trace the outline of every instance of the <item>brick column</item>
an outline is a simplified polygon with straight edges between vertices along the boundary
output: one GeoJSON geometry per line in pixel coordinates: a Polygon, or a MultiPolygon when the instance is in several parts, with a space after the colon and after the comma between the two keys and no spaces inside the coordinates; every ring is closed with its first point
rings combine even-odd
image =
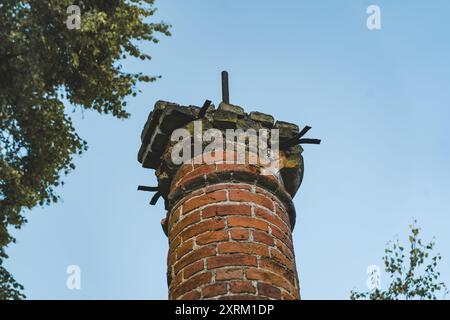
{"type": "MultiPolygon", "coordinates": [[[[169,299],[300,299],[300,294],[291,232],[295,223],[295,209],[291,200],[302,180],[303,168],[302,147],[297,146],[281,151],[282,166],[279,171],[268,173],[263,166],[246,163],[238,164],[229,160],[237,158],[233,150],[222,151],[224,156],[208,164],[194,161],[180,165],[174,165],[170,156],[174,144],[169,140],[170,133],[181,126],[189,130],[193,128],[192,120],[197,118],[199,107],[184,107],[165,102],[158,102],[150,116],[142,134],[142,146],[138,156],[144,167],[156,169],[160,191],[165,201],[167,213],[161,224],[169,240],[168,273],[169,299]]],[[[281,122],[274,123],[271,116],[258,113],[246,114],[242,108],[222,103],[217,111],[211,106],[202,122],[205,128],[217,128],[221,130],[228,128],[279,128],[281,141],[288,139],[299,132],[297,125],[281,122]]]]}

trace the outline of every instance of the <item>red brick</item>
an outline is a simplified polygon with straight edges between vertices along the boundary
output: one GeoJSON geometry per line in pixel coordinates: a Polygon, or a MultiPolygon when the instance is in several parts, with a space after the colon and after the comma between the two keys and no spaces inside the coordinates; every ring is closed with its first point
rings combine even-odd
{"type": "Polygon", "coordinates": [[[263,283],[258,283],[257,288],[258,286],[258,294],[261,295],[269,297],[274,299],[279,300],[281,299],[281,291],[279,288],[263,283]]]}
{"type": "Polygon", "coordinates": [[[257,208],[255,208],[255,214],[256,216],[261,218],[266,221],[270,222],[272,224],[277,226],[282,232],[286,233],[290,233],[290,229],[281,218],[276,215],[272,212],[269,212],[263,209],[257,208]]]}
{"type": "Polygon", "coordinates": [[[227,217],[228,225],[230,227],[236,227],[253,228],[265,231],[269,230],[268,229],[268,223],[262,220],[249,217],[227,217]]]}
{"type": "Polygon", "coordinates": [[[294,260],[289,259],[283,254],[278,250],[274,248],[271,248],[270,253],[273,259],[277,261],[285,266],[289,269],[295,268],[294,267],[294,260]]]}
{"type": "Polygon", "coordinates": [[[193,275],[203,270],[204,270],[204,260],[200,260],[198,261],[193,263],[187,266],[183,269],[183,273],[184,279],[188,279],[189,278],[193,275]]]}
{"type": "Polygon", "coordinates": [[[276,214],[289,226],[291,225],[290,222],[289,216],[285,210],[278,204],[276,204],[276,214]]]}
{"type": "Polygon", "coordinates": [[[222,300],[262,300],[269,300],[269,298],[261,296],[249,294],[235,294],[237,295],[226,296],[219,298],[222,300]]]}
{"type": "Polygon", "coordinates": [[[179,234],[179,233],[187,227],[200,221],[200,212],[198,211],[190,214],[186,216],[182,219],[177,222],[169,232],[170,236],[172,238],[179,234]]]}
{"type": "Polygon", "coordinates": [[[170,250],[174,250],[180,245],[182,241],[181,236],[178,236],[174,238],[172,236],[171,238],[169,233],[169,243],[170,250]]]}
{"type": "Polygon", "coordinates": [[[170,288],[174,288],[181,284],[184,280],[182,275],[181,273],[177,275],[174,276],[176,277],[171,278],[171,281],[169,283],[170,288]]]}
{"type": "Polygon", "coordinates": [[[202,155],[202,162],[206,164],[215,164],[216,162],[220,162],[224,160],[224,155],[223,150],[212,150],[212,152],[204,152],[202,155]]]}
{"type": "Polygon", "coordinates": [[[202,212],[202,217],[204,218],[208,218],[216,216],[235,215],[246,215],[250,216],[251,214],[251,207],[247,205],[227,204],[214,204],[203,209],[202,212]]]}
{"type": "Polygon", "coordinates": [[[174,266],[174,270],[176,274],[183,268],[188,265],[192,263],[200,260],[206,257],[208,257],[212,256],[216,254],[216,249],[215,244],[211,246],[203,247],[199,249],[195,250],[190,253],[186,255],[175,263],[174,266]]]}
{"type": "Polygon", "coordinates": [[[218,191],[212,192],[186,201],[183,205],[183,212],[184,214],[207,204],[211,204],[213,203],[227,200],[227,194],[225,190],[222,190],[218,191]]]}
{"type": "Polygon", "coordinates": [[[276,261],[272,260],[274,259],[261,258],[259,262],[259,266],[260,268],[268,270],[283,277],[290,283],[294,285],[296,284],[296,273],[295,269],[288,269],[284,266],[276,261]]]}
{"type": "Polygon", "coordinates": [[[229,236],[227,231],[211,231],[213,232],[208,232],[198,236],[195,241],[197,245],[205,245],[210,243],[224,241],[228,240],[229,236]]]}
{"type": "Polygon", "coordinates": [[[177,248],[176,253],[177,260],[178,260],[186,254],[192,251],[194,242],[192,241],[194,240],[191,240],[184,242],[182,245],[177,248]]]}
{"type": "Polygon", "coordinates": [[[210,272],[204,272],[206,273],[201,273],[194,276],[180,285],[175,287],[172,293],[172,298],[176,299],[186,292],[193,290],[203,285],[204,284],[210,283],[212,279],[212,276],[210,272]]]}
{"type": "MultiPolygon", "coordinates": [[[[171,189],[171,192],[178,188],[182,188],[183,186],[188,184],[198,179],[203,179],[203,177],[202,175],[196,176],[190,176],[192,175],[184,177],[178,181],[173,189],[171,189]]],[[[202,188],[202,192],[194,191],[193,194],[197,194],[196,195],[204,193],[202,188]]]]}
{"type": "Polygon", "coordinates": [[[226,150],[214,150],[214,152],[208,153],[210,152],[204,153],[203,154],[202,161],[206,163],[207,162],[222,163],[225,161],[233,161],[235,162],[237,158],[237,154],[234,150],[230,150],[224,149],[226,150]]]}
{"type": "Polygon", "coordinates": [[[252,202],[261,206],[263,206],[273,211],[274,210],[274,206],[272,200],[266,196],[242,190],[231,190],[229,191],[230,195],[230,201],[248,202],[252,202]]]}
{"type": "Polygon", "coordinates": [[[261,244],[251,243],[229,242],[223,242],[225,243],[220,243],[218,246],[218,251],[220,254],[229,253],[242,253],[253,254],[261,256],[269,256],[269,250],[267,246],[261,244]]]}
{"type": "Polygon", "coordinates": [[[224,280],[239,279],[243,279],[243,277],[244,273],[242,268],[228,268],[230,269],[225,269],[217,270],[216,273],[216,280],[224,280]]]}
{"type": "Polygon", "coordinates": [[[274,245],[274,239],[267,233],[255,230],[253,232],[253,239],[254,241],[263,243],[270,246],[274,245]]]}
{"type": "Polygon", "coordinates": [[[249,238],[249,231],[244,229],[234,229],[230,230],[230,235],[233,240],[241,241],[244,240],[248,240],[249,238]]]}
{"type": "Polygon", "coordinates": [[[226,294],[227,292],[227,283],[218,283],[211,285],[207,286],[202,289],[203,297],[204,298],[209,298],[226,294]]]}
{"type": "Polygon", "coordinates": [[[193,171],[193,167],[192,163],[186,163],[188,164],[183,164],[178,170],[175,176],[174,180],[175,182],[179,180],[185,176],[189,173],[193,171]]]}
{"type": "Polygon", "coordinates": [[[215,165],[211,165],[203,164],[199,166],[198,165],[194,165],[194,170],[187,174],[179,181],[178,185],[182,185],[186,181],[199,176],[203,176],[204,175],[215,171],[216,170],[215,165]]]}
{"type": "Polygon", "coordinates": [[[206,189],[202,188],[200,189],[199,189],[190,193],[189,196],[190,198],[198,196],[205,194],[205,190],[206,189]]]}
{"type": "Polygon", "coordinates": [[[255,166],[251,166],[247,164],[240,164],[226,163],[222,163],[220,164],[216,164],[216,167],[218,172],[225,171],[246,171],[251,173],[258,174],[260,173],[258,168],[255,166]]]}
{"type": "Polygon", "coordinates": [[[226,190],[237,189],[241,189],[249,191],[252,191],[253,187],[252,185],[243,183],[228,183],[226,184],[218,184],[209,186],[206,188],[206,192],[212,192],[218,190],[226,190]]]}
{"type": "Polygon", "coordinates": [[[167,258],[167,263],[170,267],[172,265],[177,261],[176,256],[176,252],[173,251],[175,251],[174,249],[171,253],[170,251],[167,258]]]}
{"type": "Polygon", "coordinates": [[[273,285],[277,287],[281,287],[290,292],[294,291],[295,289],[294,285],[290,283],[283,277],[274,273],[261,270],[252,268],[248,268],[250,269],[246,270],[246,275],[248,280],[256,280],[265,283],[273,285]]]}
{"type": "Polygon", "coordinates": [[[181,215],[181,205],[178,205],[171,213],[169,217],[169,228],[171,228],[175,222],[176,223],[178,221],[181,215]]]}
{"type": "MultiPolygon", "coordinates": [[[[258,195],[259,194],[263,195],[269,198],[273,201],[279,201],[279,199],[271,192],[266,189],[256,185],[255,187],[255,191],[258,195]]],[[[274,177],[271,175],[266,175],[267,178],[274,177]]],[[[279,183],[279,180],[278,179],[274,179],[278,182],[276,183],[279,183]]]]}
{"type": "Polygon", "coordinates": [[[279,250],[289,259],[294,259],[294,255],[293,251],[286,246],[283,242],[276,239],[275,240],[275,244],[278,249],[279,250]]]}
{"type": "Polygon", "coordinates": [[[252,282],[248,281],[234,281],[230,283],[230,291],[233,293],[256,293],[256,290],[252,282]]]}
{"type": "Polygon", "coordinates": [[[183,295],[178,299],[182,300],[199,300],[201,297],[201,293],[199,291],[195,290],[193,291],[191,291],[183,295]]]}
{"type": "Polygon", "coordinates": [[[280,240],[287,246],[292,250],[293,250],[291,235],[291,233],[285,234],[287,233],[282,232],[279,228],[275,226],[271,226],[271,234],[280,240]]]}
{"type": "Polygon", "coordinates": [[[283,291],[282,294],[282,300],[298,300],[298,298],[285,291],[283,291]]]}
{"type": "Polygon", "coordinates": [[[231,255],[211,257],[207,259],[207,269],[213,269],[228,266],[257,266],[257,260],[255,256],[236,254],[235,255],[231,255]]]}
{"type": "MultiPolygon", "coordinates": [[[[238,182],[225,182],[197,188],[183,197],[169,215],[169,236],[168,275],[170,298],[185,299],[294,299],[299,298],[297,275],[293,250],[291,228],[285,204],[271,192],[253,184],[238,182]]],[[[246,165],[217,162],[211,165],[200,164],[183,166],[178,171],[171,187],[178,183],[178,186],[213,172],[224,171],[261,173],[259,167],[246,165]]],[[[232,151],[231,155],[235,158],[236,154],[232,151]]]]}
{"type": "Polygon", "coordinates": [[[181,236],[183,240],[187,240],[193,237],[201,234],[207,231],[215,231],[220,230],[225,228],[225,221],[222,219],[208,219],[206,220],[201,222],[195,225],[189,227],[180,233],[181,236]]]}

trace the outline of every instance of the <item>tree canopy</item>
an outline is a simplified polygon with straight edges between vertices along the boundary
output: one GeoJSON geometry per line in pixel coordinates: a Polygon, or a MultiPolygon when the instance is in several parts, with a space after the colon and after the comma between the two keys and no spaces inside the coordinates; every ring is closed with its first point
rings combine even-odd
{"type": "Polygon", "coordinates": [[[67,109],[67,105],[80,109],[91,109],[103,114],[111,114],[119,119],[129,117],[125,98],[130,95],[135,96],[138,92],[136,86],[138,82],[154,82],[158,77],[140,73],[130,73],[125,71],[120,63],[123,59],[131,57],[147,60],[152,58],[138,47],[138,41],[158,43],[158,35],[170,35],[170,26],[163,22],[156,23],[149,21],[155,12],[154,0],[1,0],[0,6],[0,299],[23,299],[22,288],[2,265],[7,257],[5,248],[16,240],[10,234],[10,227],[19,229],[26,223],[25,212],[33,207],[47,205],[58,201],[57,187],[63,184],[63,177],[74,169],[74,157],[87,149],[87,143],[77,134],[67,109]],[[75,4],[80,8],[81,28],[68,28],[67,21],[70,15],[67,8],[75,4]]]}
{"type": "Polygon", "coordinates": [[[407,300],[418,299],[435,300],[444,297],[447,292],[447,288],[445,284],[439,280],[440,272],[437,270],[438,262],[442,259],[440,253],[434,254],[435,241],[425,242],[421,239],[420,234],[421,229],[417,226],[417,222],[415,221],[410,227],[411,232],[408,238],[409,242],[409,251],[400,242],[398,238],[389,242],[385,250],[385,254],[383,258],[386,273],[390,279],[390,283],[386,290],[382,290],[379,288],[365,292],[361,292],[351,291],[351,299],[390,300],[395,300],[402,299],[407,300]]]}

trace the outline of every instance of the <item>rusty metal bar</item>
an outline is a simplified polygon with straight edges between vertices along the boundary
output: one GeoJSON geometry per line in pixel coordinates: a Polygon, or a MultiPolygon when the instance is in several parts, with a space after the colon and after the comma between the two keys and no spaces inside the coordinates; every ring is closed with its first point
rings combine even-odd
{"type": "Polygon", "coordinates": [[[227,71],[223,71],[222,74],[222,101],[225,103],[229,104],[229,84],[228,73],[227,71]]]}

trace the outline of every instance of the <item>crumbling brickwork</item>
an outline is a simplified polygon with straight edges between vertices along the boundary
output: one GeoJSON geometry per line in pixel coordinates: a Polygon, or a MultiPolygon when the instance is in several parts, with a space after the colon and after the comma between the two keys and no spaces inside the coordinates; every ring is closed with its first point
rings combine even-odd
{"type": "MultiPolygon", "coordinates": [[[[191,163],[176,165],[172,162],[171,153],[174,143],[170,141],[170,132],[180,127],[193,131],[192,121],[197,118],[199,107],[183,107],[175,104],[159,101],[150,115],[142,134],[142,145],[138,158],[144,167],[155,169],[158,179],[158,189],[164,199],[167,211],[166,217],[162,222],[163,229],[169,239],[168,268],[169,299],[300,299],[300,293],[292,237],[292,232],[295,222],[295,210],[292,200],[300,185],[303,175],[302,148],[298,145],[281,151],[282,165],[277,172],[265,172],[263,166],[249,163],[238,164],[228,160],[238,158],[234,150],[222,151],[224,156],[211,162],[196,162],[194,157],[191,163]]],[[[209,128],[227,129],[276,128],[280,129],[280,141],[286,140],[298,134],[298,126],[284,122],[274,122],[273,117],[257,112],[246,114],[242,108],[222,103],[216,111],[212,106],[201,121],[205,130],[209,128]]],[[[252,150],[246,150],[247,157],[251,154],[252,150]]]]}

